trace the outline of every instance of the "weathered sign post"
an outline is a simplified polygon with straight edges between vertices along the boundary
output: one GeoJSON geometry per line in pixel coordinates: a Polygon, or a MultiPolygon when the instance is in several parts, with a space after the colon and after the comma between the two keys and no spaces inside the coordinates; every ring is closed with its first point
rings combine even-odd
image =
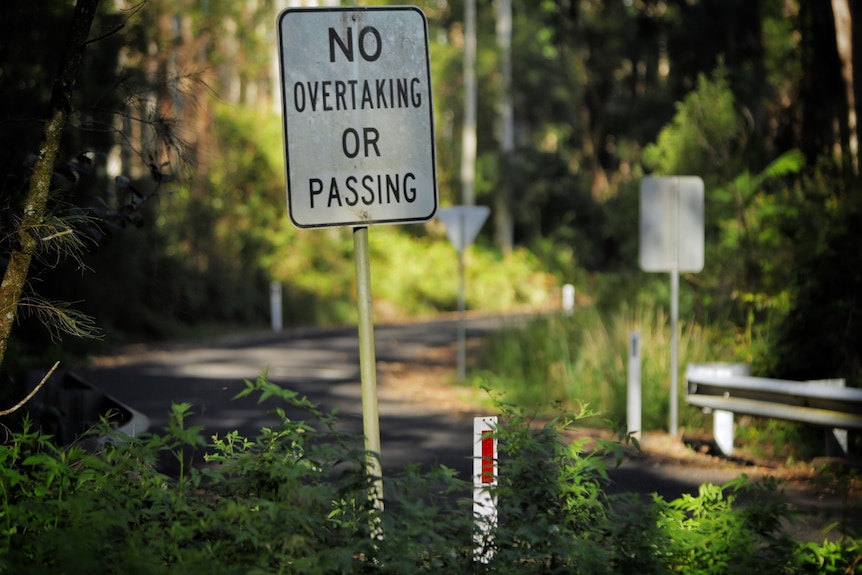
{"type": "Polygon", "coordinates": [[[458,252],[459,288],[458,302],[459,316],[458,339],[458,360],[457,371],[459,380],[464,380],[466,376],[466,329],[465,320],[466,298],[466,287],[464,263],[464,251],[474,240],[490,213],[490,209],[486,206],[455,206],[439,210],[438,218],[445,224],[447,236],[458,252]]]}
{"type": "Polygon", "coordinates": [[[423,13],[416,7],[349,7],[345,8],[288,8],[278,16],[279,61],[281,74],[288,213],[293,224],[300,228],[353,226],[364,433],[368,453],[367,472],[376,479],[374,501],[382,509],[382,482],[368,242],[368,225],[422,222],[433,218],[437,209],[436,169],[427,22],[423,13]]]}
{"type": "Polygon", "coordinates": [[[704,185],[701,178],[693,176],[673,176],[669,177],[645,177],[642,181],[640,191],[640,267],[647,272],[671,272],[671,359],[669,433],[674,437],[678,431],[678,324],[679,272],[700,272],[704,264],[704,185]]]}

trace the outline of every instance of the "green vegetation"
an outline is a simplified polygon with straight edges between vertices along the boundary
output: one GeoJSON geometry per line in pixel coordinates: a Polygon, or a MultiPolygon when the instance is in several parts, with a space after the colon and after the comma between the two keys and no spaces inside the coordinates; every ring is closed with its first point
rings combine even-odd
{"type": "MultiPolygon", "coordinates": [[[[637,272],[639,183],[644,175],[694,174],[706,181],[706,266],[702,273],[683,277],[684,318],[692,328],[732,335],[734,356],[752,362],[759,373],[798,377],[842,376],[857,386],[860,372],[859,277],[860,152],[850,120],[862,97],[847,98],[859,89],[842,72],[848,64],[836,50],[847,30],[835,27],[831,4],[775,0],[683,3],[652,0],[628,2],[514,2],[511,53],[517,147],[506,156],[499,150],[496,110],[502,54],[495,35],[495,3],[477,3],[478,151],[475,201],[512,214],[514,249],[510,255],[492,216],[468,256],[468,307],[496,311],[555,303],[560,284],[570,282],[608,318],[663,301],[663,287],[637,272]],[[512,190],[508,207],[499,195],[512,190]]],[[[283,151],[272,51],[276,1],[213,2],[152,0],[142,4],[100,3],[69,106],[72,110],[53,172],[47,222],[58,222],[39,244],[19,310],[5,362],[1,398],[21,397],[14,388],[26,367],[133,340],[181,337],[215,329],[254,329],[267,324],[269,282],[283,284],[285,326],[354,321],[352,240],[349,230],[298,231],[289,224],[285,207],[283,151]],[[95,329],[102,341],[82,341],[45,330],[40,312],[60,309],[59,324],[95,329]],[[83,251],[78,258],[59,258],[45,238],[73,240],[83,251]]],[[[0,205],[0,268],[16,247],[26,189],[51,93],[56,61],[69,24],[67,2],[52,0],[32,6],[6,2],[0,10],[0,67],[4,80],[0,142],[3,201],[0,205]]],[[[423,315],[455,309],[455,255],[437,221],[421,225],[375,228],[371,234],[373,292],[378,319],[423,315]]],[[[418,1],[428,18],[434,99],[440,206],[459,204],[463,95],[464,1],[418,1]]]]}
{"type": "MultiPolygon", "coordinates": [[[[494,339],[479,379],[504,391],[506,399],[522,405],[585,404],[619,424],[626,343],[632,329],[643,336],[646,428],[663,426],[667,380],[666,285],[637,271],[638,186],[643,175],[695,174],[706,181],[706,267],[701,274],[683,276],[681,364],[714,359],[751,362],[756,373],[794,378],[845,377],[853,387],[862,383],[861,133],[862,97],[851,47],[861,19],[844,26],[832,11],[850,3],[785,0],[670,2],[666,0],[524,1],[514,2],[511,53],[517,142],[511,153],[499,150],[496,125],[502,55],[495,37],[495,2],[477,2],[478,151],[476,201],[512,215],[515,248],[511,254],[490,222],[468,254],[468,307],[494,311],[548,306],[564,281],[577,284],[581,307],[572,317],[548,317],[494,339]]],[[[350,230],[296,231],[287,220],[272,51],[276,1],[204,2],[193,0],[100,3],[77,78],[62,78],[63,92],[51,95],[71,16],[68,0],[0,3],[0,175],[0,267],[7,273],[22,245],[34,257],[3,282],[23,287],[22,299],[0,311],[13,332],[1,365],[0,408],[19,401],[26,368],[85,356],[100,345],[183,336],[213,329],[254,329],[267,324],[269,281],[284,284],[286,326],[354,321],[352,242],[350,230]],[[56,161],[33,173],[44,124],[52,109],[68,117],[56,161]],[[45,214],[24,199],[36,177],[43,179],[45,214]],[[102,334],[101,342],[57,338],[66,332],[102,334]]],[[[487,566],[472,563],[472,520],[435,500],[469,489],[444,469],[427,476],[411,468],[389,482],[384,541],[370,541],[366,478],[352,471],[361,459],[351,440],[291,419],[257,438],[225,437],[212,441],[206,466],[187,466],[186,454],[206,448],[198,430],[181,425],[188,406],[178,406],[166,435],[104,444],[94,452],[58,447],[15,420],[0,452],[0,573],[71,569],[138,573],[279,572],[624,572],[635,568],[643,572],[859,572],[859,542],[850,539],[809,546],[787,541],[776,524],[789,510],[765,504],[734,508],[738,485],[702,488],[701,496],[625,507],[604,497],[602,458],[557,440],[567,417],[537,432],[521,414],[510,411],[499,433],[508,435],[495,559],[487,566]],[[162,458],[172,459],[173,476],[159,471],[162,458]]],[[[438,222],[372,230],[373,291],[378,318],[425,315],[456,308],[456,259],[438,222]]],[[[459,204],[460,136],[463,125],[464,1],[418,1],[429,19],[440,205],[459,204]]],[[[254,386],[285,401],[302,402],[262,381],[254,386]]],[[[698,425],[700,414],[683,412],[681,424],[698,425]]],[[[311,409],[324,428],[333,420],[311,409]]]]}
{"type": "MultiPolygon", "coordinates": [[[[788,150],[754,174],[741,167],[740,144],[746,137],[724,66],[719,66],[711,77],[699,76],[697,86],[676,107],[676,114],[643,153],[643,166],[659,174],[703,174],[708,190],[705,228],[707,265],[701,274],[683,274],[680,306],[679,397],[683,397],[684,371],[688,363],[715,361],[750,363],[755,374],[800,379],[845,377],[850,386],[859,385],[860,361],[858,349],[862,333],[854,319],[860,308],[859,240],[851,237],[859,218],[856,198],[826,189],[822,165],[817,168],[818,177],[797,177],[805,171],[805,158],[799,150],[788,150]],[[827,288],[820,279],[832,277],[827,288]],[[809,200],[821,196],[822,205],[809,200]]],[[[588,404],[616,426],[625,422],[627,341],[631,332],[640,331],[642,344],[643,423],[645,431],[666,428],[668,403],[670,331],[666,308],[669,298],[665,275],[649,277],[629,270],[610,274],[591,274],[585,282],[585,304],[573,317],[542,317],[523,330],[510,330],[493,338],[476,376],[480,382],[504,391],[511,400],[534,406],[550,401],[588,404]]],[[[756,437],[775,437],[777,452],[787,454],[791,437],[797,444],[791,455],[811,454],[809,437],[800,425],[755,422],[752,427],[765,430],[756,437]]],[[[707,423],[697,409],[682,410],[679,424],[697,430],[707,423]]],[[[852,452],[859,453],[859,436],[852,439],[852,452]]]]}
{"type": "Polygon", "coordinates": [[[596,450],[563,439],[563,434],[588,414],[563,411],[549,423],[538,427],[528,412],[504,407],[497,434],[500,450],[498,498],[499,526],[485,539],[470,515],[472,485],[454,477],[452,470],[408,468],[385,480],[385,509],[381,517],[368,499],[369,485],[359,439],[336,432],[336,418],[261,377],[242,393],[277,402],[281,423],[250,438],[231,433],[206,443],[199,428],[184,425],[189,405],[174,405],[165,433],[135,438],[114,436],[105,425],[72,447],[60,448],[29,428],[13,435],[0,455],[0,573],[46,573],[228,574],[237,573],[448,573],[564,573],[607,574],[624,572],[722,574],[858,573],[862,559],[860,541],[847,534],[818,543],[798,542],[786,536],[781,521],[796,518],[792,511],[773,497],[776,483],[750,484],[743,478],[725,486],[704,485],[699,493],[668,502],[657,495],[646,502],[606,495],[607,465],[628,448],[626,442],[603,442],[596,450]],[[383,537],[373,540],[371,528],[382,525],[383,537]],[[473,560],[477,543],[487,562],[473,560]],[[298,419],[288,418],[286,411],[305,413],[298,419]]]}
{"type": "MultiPolygon", "coordinates": [[[[645,303],[632,310],[624,306],[615,312],[603,315],[591,306],[570,315],[550,315],[533,320],[526,327],[513,327],[491,336],[480,365],[472,374],[476,381],[504,394],[507,401],[533,408],[558,401],[571,407],[584,403],[616,427],[625,425],[629,336],[636,331],[640,334],[642,364],[641,369],[644,430],[663,429],[667,427],[670,362],[670,331],[666,312],[659,307],[645,303]]],[[[682,322],[679,339],[680,397],[684,397],[684,372],[686,364],[713,361],[734,361],[735,355],[730,335],[695,324],[682,322]]],[[[706,423],[699,411],[692,409],[681,412],[680,425],[700,429],[706,423]]]]}

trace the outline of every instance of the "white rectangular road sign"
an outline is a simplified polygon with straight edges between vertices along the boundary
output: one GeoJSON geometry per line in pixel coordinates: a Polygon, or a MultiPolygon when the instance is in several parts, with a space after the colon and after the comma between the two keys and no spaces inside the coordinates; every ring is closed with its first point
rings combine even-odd
{"type": "Polygon", "coordinates": [[[433,219],[437,208],[437,188],[427,22],[423,13],[416,7],[354,7],[348,8],[287,9],[278,16],[278,28],[286,165],[288,209],[291,221],[300,228],[418,222],[433,219]]]}
{"type": "Polygon", "coordinates": [[[676,266],[679,272],[700,272],[704,265],[704,184],[701,178],[692,176],[674,176],[670,177],[644,177],[641,184],[640,255],[640,268],[648,272],[670,272],[676,266]]]}

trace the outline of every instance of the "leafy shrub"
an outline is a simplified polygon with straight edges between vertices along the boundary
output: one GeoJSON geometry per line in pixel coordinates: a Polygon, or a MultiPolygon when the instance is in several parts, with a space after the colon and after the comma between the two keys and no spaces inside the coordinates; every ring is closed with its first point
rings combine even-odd
{"type": "Polygon", "coordinates": [[[607,457],[621,457],[626,444],[608,441],[594,449],[566,440],[566,430],[587,414],[564,413],[540,426],[529,413],[502,405],[497,436],[500,448],[498,499],[499,525],[483,540],[468,509],[471,485],[443,466],[424,474],[413,465],[385,481],[385,510],[382,514],[368,498],[371,483],[364,472],[366,453],[357,448],[358,438],[337,432],[337,418],[261,377],[242,392],[277,401],[281,423],[251,439],[232,432],[205,445],[200,428],[183,424],[191,406],[175,404],[165,434],[134,438],[112,436],[106,424],[71,448],[56,447],[49,438],[27,429],[12,436],[0,453],[0,573],[133,574],[392,573],[515,573],[762,573],[859,572],[862,556],[858,540],[846,539],[820,544],[798,544],[783,534],[781,521],[791,516],[787,507],[768,496],[735,509],[737,494],[747,489],[747,500],[763,491],[741,479],[724,487],[704,485],[699,493],[668,502],[655,495],[650,502],[605,495],[607,457]],[[303,409],[308,420],[289,419],[286,407],[303,409]],[[486,562],[474,561],[477,540],[488,553],[486,562]],[[204,461],[192,466],[194,454],[205,447],[204,461]]]}

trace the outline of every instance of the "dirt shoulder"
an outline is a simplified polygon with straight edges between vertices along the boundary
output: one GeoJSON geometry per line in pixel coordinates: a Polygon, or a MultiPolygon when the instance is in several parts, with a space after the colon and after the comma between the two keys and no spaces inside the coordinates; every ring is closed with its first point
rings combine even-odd
{"type": "MultiPolygon", "coordinates": [[[[658,493],[668,499],[677,497],[683,492],[696,492],[698,485],[705,483],[723,485],[744,475],[752,481],[774,478],[781,496],[793,509],[802,513],[806,519],[791,527],[792,531],[805,539],[822,540],[821,534],[828,525],[835,521],[862,529],[862,466],[841,459],[819,458],[809,461],[784,461],[765,457],[742,445],[738,446],[734,458],[719,455],[706,429],[694,432],[683,432],[676,438],[662,432],[646,432],[640,439],[640,451],[630,450],[618,470],[612,473],[611,492],[658,493]]],[[[406,403],[415,403],[423,409],[467,416],[478,413],[487,413],[491,403],[484,392],[455,382],[454,369],[456,352],[454,347],[432,349],[420,360],[378,364],[378,392],[380,397],[406,403]]],[[[590,428],[574,429],[574,438],[599,439],[613,439],[612,434],[606,430],[590,428]]]]}

